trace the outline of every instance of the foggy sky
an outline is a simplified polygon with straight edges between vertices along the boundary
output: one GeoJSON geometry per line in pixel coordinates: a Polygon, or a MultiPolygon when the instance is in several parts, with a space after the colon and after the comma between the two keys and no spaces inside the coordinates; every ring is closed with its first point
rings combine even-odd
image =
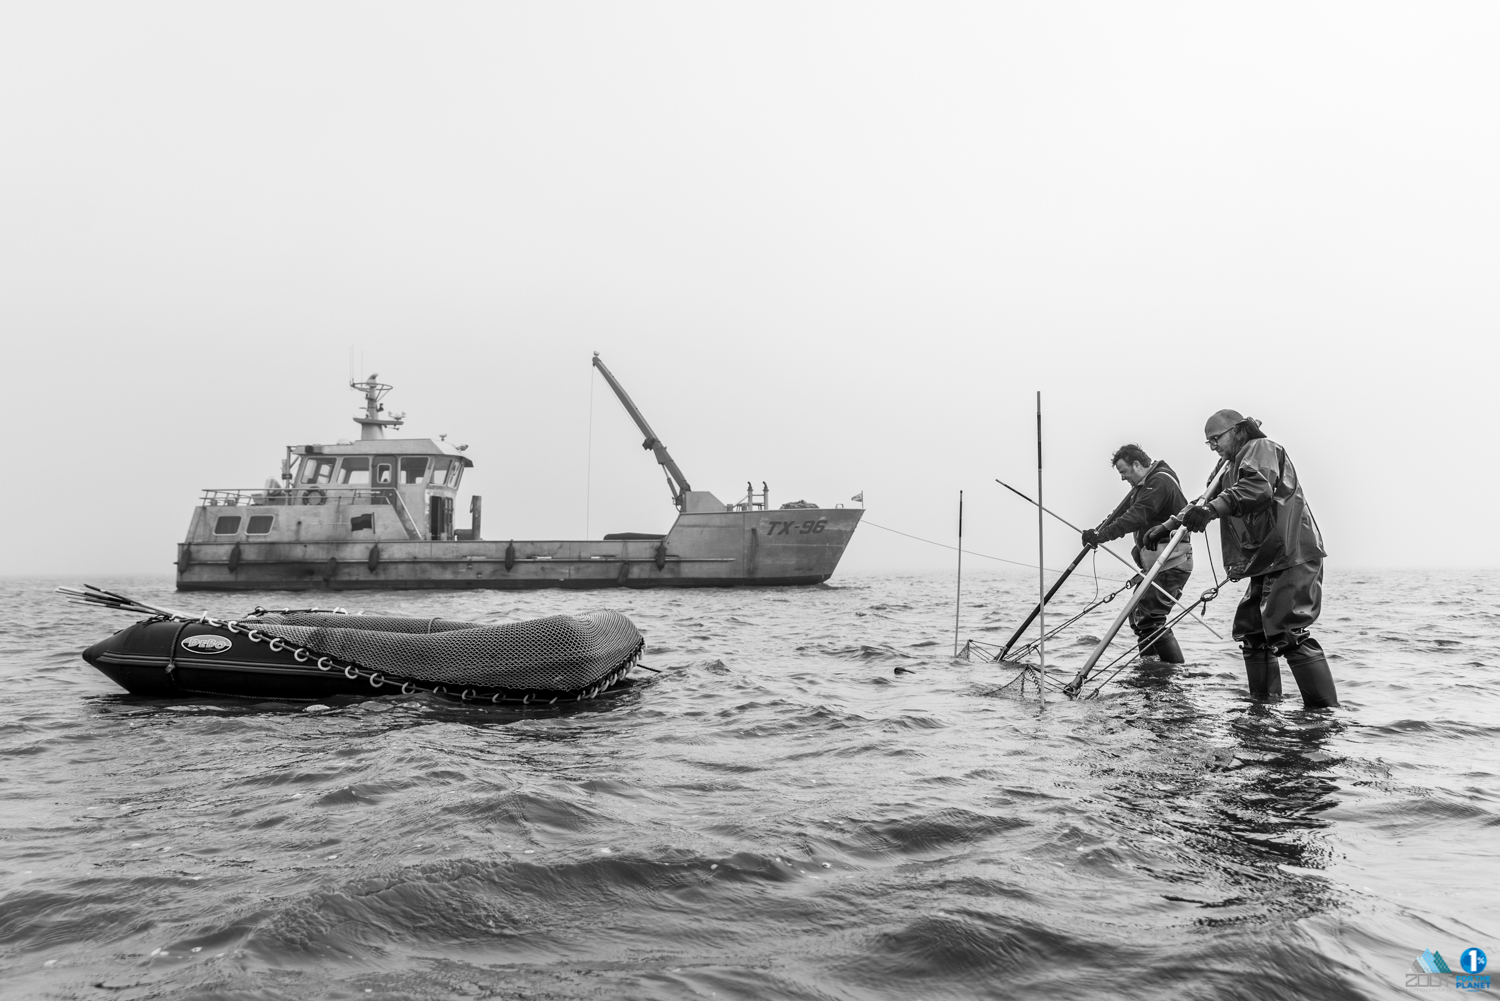
{"type": "MultiPolygon", "coordinates": [[[[1500,554],[1490,510],[1500,479],[1490,458],[1500,242],[1500,9],[1491,4],[188,4],[8,4],[0,15],[0,328],[13,483],[0,494],[0,572],[13,573],[168,572],[200,489],[257,485],[276,473],[283,445],[357,437],[350,359],[392,383],[411,436],[447,434],[475,459],[463,492],[484,495],[486,538],[573,538],[613,531],[666,531],[674,514],[658,467],[588,361],[599,350],[697,487],[731,501],[767,480],[774,504],[803,498],[832,506],[863,490],[871,522],[951,543],[958,490],[966,491],[965,546],[1025,562],[1035,557],[1034,515],[992,480],[1035,486],[1034,391],[1043,392],[1047,500],[1080,523],[1094,524],[1125,489],[1106,463],[1113,447],[1132,440],[1200,485],[1212,466],[1201,425],[1221,406],[1252,414],[1291,451],[1336,566],[1496,565],[1500,554]]],[[[842,571],[950,567],[952,554],[867,527],[857,530],[842,571]]],[[[1047,542],[1065,563],[1077,538],[1058,530],[1047,542]]]]}

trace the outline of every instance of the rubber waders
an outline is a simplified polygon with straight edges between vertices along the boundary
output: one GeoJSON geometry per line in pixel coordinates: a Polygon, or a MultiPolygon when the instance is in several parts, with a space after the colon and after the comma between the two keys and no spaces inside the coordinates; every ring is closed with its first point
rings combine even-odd
{"type": "Polygon", "coordinates": [[[1141,651],[1143,657],[1154,656],[1162,662],[1169,664],[1183,664],[1185,660],[1180,647],[1173,633],[1167,632],[1141,651]]]}
{"type": "Polygon", "coordinates": [[[1261,647],[1244,647],[1242,651],[1246,668],[1247,683],[1251,697],[1258,699],[1279,698],[1282,694],[1282,689],[1279,668],[1276,656],[1268,649],[1261,647]]]}
{"type": "Polygon", "coordinates": [[[1316,640],[1309,637],[1296,647],[1288,649],[1285,654],[1290,669],[1298,685],[1306,708],[1310,709],[1339,707],[1335,684],[1324,653],[1316,640]]]}

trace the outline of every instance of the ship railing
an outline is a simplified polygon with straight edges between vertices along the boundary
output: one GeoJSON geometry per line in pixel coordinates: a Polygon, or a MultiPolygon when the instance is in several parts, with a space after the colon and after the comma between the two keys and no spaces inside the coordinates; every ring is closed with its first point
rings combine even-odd
{"type": "Polygon", "coordinates": [[[747,481],[747,494],[741,499],[726,506],[728,510],[735,511],[767,510],[769,506],[769,489],[763,480],[762,491],[758,493],[753,489],[753,483],[747,481]]]}
{"type": "Polygon", "coordinates": [[[360,487],[302,484],[286,487],[228,488],[205,488],[199,503],[203,507],[390,505],[394,503],[404,505],[394,488],[386,487],[360,487]]]}

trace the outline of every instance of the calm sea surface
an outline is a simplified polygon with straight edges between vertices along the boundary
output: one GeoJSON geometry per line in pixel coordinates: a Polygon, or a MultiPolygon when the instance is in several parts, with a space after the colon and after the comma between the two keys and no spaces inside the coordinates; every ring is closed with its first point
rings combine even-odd
{"type": "MultiPolygon", "coordinates": [[[[79,659],[80,649],[133,619],[64,603],[44,580],[1,579],[0,667],[8,699],[0,727],[0,994],[7,998],[663,998],[778,999],[1435,997],[1451,992],[1405,987],[1412,960],[1434,948],[1454,967],[1466,947],[1485,948],[1500,974],[1500,571],[1354,573],[1331,567],[1321,635],[1345,708],[1317,713],[1248,703],[1236,650],[1195,624],[1179,627],[1188,667],[1126,676],[1093,701],[1040,704],[992,694],[1010,674],[953,658],[953,579],[942,576],[846,576],[832,586],[795,590],[337,594],[352,608],[498,622],[608,605],[629,614],[648,638],[648,671],[629,689],[574,711],[524,714],[400,696],[305,705],[206,700],[167,702],[129,697],[79,659]]],[[[967,576],[962,635],[995,641],[1020,619],[1033,592],[1030,578],[967,576]]],[[[306,594],[177,595],[166,578],[92,580],[160,604],[240,614],[255,604],[308,604],[306,594]]],[[[1107,621],[1096,616],[1053,654],[1075,667],[1107,621]]],[[[1208,615],[1226,636],[1238,585],[1208,615]]],[[[1073,608],[1094,594],[1087,578],[1064,593],[1073,608]]]]}

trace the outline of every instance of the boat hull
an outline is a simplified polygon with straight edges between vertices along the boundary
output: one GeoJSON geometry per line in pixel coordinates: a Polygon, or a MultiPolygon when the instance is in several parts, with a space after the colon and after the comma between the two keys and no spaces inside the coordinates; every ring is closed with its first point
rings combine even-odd
{"type": "Polygon", "coordinates": [[[424,692],[464,701],[545,706],[592,697],[625,681],[639,654],[640,644],[599,668],[578,689],[567,691],[487,687],[408,678],[324,656],[307,656],[299,661],[294,644],[285,644],[257,631],[252,621],[231,629],[228,623],[151,619],[129,626],[83,651],[83,659],[131,694],[161,698],[224,697],[300,701],[315,701],[340,696],[375,696],[424,692]]]}
{"type": "Polygon", "coordinates": [[[682,587],[801,586],[824,583],[833,573],[864,511],[836,508],[682,514],[663,539],[510,541],[428,541],[394,538],[341,542],[234,542],[191,541],[179,544],[177,588],[184,591],[443,589],[638,588],[682,587]]]}

